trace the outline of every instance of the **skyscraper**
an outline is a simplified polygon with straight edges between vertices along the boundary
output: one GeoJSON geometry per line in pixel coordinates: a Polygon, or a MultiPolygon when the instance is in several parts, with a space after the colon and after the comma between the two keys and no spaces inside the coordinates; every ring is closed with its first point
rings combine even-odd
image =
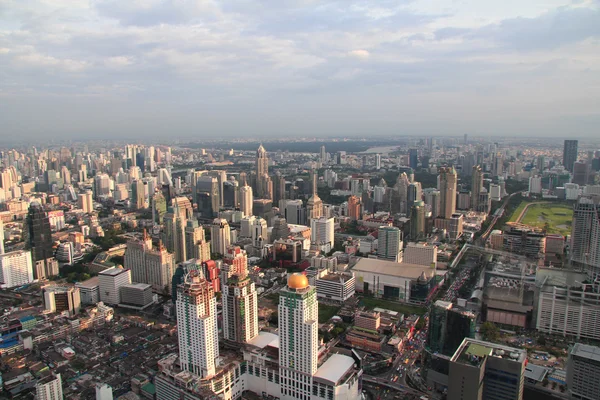
{"type": "Polygon", "coordinates": [[[423,201],[416,201],[411,209],[410,220],[410,238],[413,242],[424,238],[426,231],[426,213],[425,206],[423,201]]]}
{"type": "Polygon", "coordinates": [[[145,197],[146,199],[144,183],[141,179],[137,179],[132,182],[131,189],[132,194],[131,196],[132,204],[134,208],[139,209],[145,208],[145,197]]]}
{"type": "Polygon", "coordinates": [[[216,299],[212,285],[197,271],[191,271],[184,278],[184,283],[179,285],[176,303],[176,309],[178,325],[179,354],[181,369],[196,374],[203,378],[215,376],[219,354],[216,299]]]}
{"type": "Polygon", "coordinates": [[[186,219],[182,217],[177,206],[173,207],[169,207],[163,218],[163,240],[168,251],[174,254],[175,260],[176,263],[185,261],[187,255],[185,237],[185,231],[186,219]]]}
{"type": "Polygon", "coordinates": [[[311,220],[311,243],[316,246],[320,249],[329,252],[334,245],[334,219],[332,218],[321,217],[321,218],[311,220]]]}
{"type": "Polygon", "coordinates": [[[402,258],[402,250],[403,246],[402,237],[402,232],[397,227],[381,226],[378,230],[378,248],[377,257],[383,259],[396,262],[401,262],[402,258]]]}
{"type": "Polygon", "coordinates": [[[261,144],[258,149],[257,151],[256,168],[256,173],[257,177],[260,177],[264,175],[268,175],[268,157],[267,153],[265,149],[261,144]]]}
{"type": "Polygon", "coordinates": [[[142,240],[135,239],[128,241],[124,259],[124,267],[131,270],[132,281],[151,285],[154,292],[161,293],[169,293],[171,284],[171,280],[175,269],[175,263],[173,254],[169,253],[162,243],[157,248],[153,248],[151,236],[150,238],[145,231],[142,240]]]}
{"type": "Polygon", "coordinates": [[[42,261],[47,259],[53,257],[52,238],[50,224],[48,216],[39,203],[33,202],[28,211],[27,220],[29,240],[29,244],[32,249],[33,262],[42,261]]]}
{"type": "Polygon", "coordinates": [[[252,188],[246,184],[240,188],[240,210],[243,212],[244,216],[249,216],[253,215],[252,211],[253,205],[253,195],[252,188]]]}
{"type": "Polygon", "coordinates": [[[570,262],[572,267],[576,269],[582,269],[588,272],[592,281],[600,275],[600,196],[596,195],[587,195],[585,196],[580,196],[574,208],[573,214],[571,238],[570,249],[570,262]]]}
{"type": "Polygon", "coordinates": [[[411,210],[415,202],[423,200],[422,199],[422,190],[421,183],[419,182],[413,182],[409,184],[407,192],[407,210],[411,210]]]}
{"type": "Polygon", "coordinates": [[[256,192],[258,198],[268,198],[272,199],[273,191],[273,184],[271,179],[268,174],[268,156],[266,151],[261,144],[257,151],[256,166],[256,192]]]}
{"type": "Polygon", "coordinates": [[[204,228],[200,225],[196,219],[191,219],[187,221],[184,234],[185,238],[186,260],[193,259],[197,259],[200,263],[211,259],[210,248],[210,242],[205,241],[205,235],[204,228]]]}
{"type": "Polygon", "coordinates": [[[30,251],[18,250],[7,253],[0,253],[0,288],[8,288],[20,286],[33,282],[34,278],[34,270],[30,251]]]}
{"type": "Polygon", "coordinates": [[[348,217],[349,217],[354,220],[358,220],[361,218],[362,214],[362,210],[361,199],[357,196],[352,195],[348,199],[348,217]]]}
{"type": "Polygon", "coordinates": [[[451,219],[456,210],[457,175],[455,169],[452,167],[441,167],[439,170],[439,180],[440,202],[440,217],[447,219],[451,219]]]}
{"type": "Polygon", "coordinates": [[[418,165],[418,150],[414,148],[413,149],[409,149],[409,165],[411,168],[416,170],[418,165]]]}
{"type": "Polygon", "coordinates": [[[244,343],[249,341],[258,335],[258,317],[257,294],[254,284],[248,275],[246,252],[237,246],[229,246],[224,261],[228,266],[227,276],[222,285],[223,325],[223,334],[225,339],[240,343],[244,343]]]}
{"type": "Polygon", "coordinates": [[[578,140],[564,140],[563,159],[563,165],[568,171],[573,172],[573,168],[574,164],[577,160],[578,154],[578,140]]]}
{"type": "Polygon", "coordinates": [[[479,206],[480,200],[480,196],[483,186],[483,172],[481,166],[477,165],[472,168],[472,177],[471,200],[471,208],[475,211],[482,211],[479,206]]]}
{"type": "Polygon", "coordinates": [[[312,195],[309,199],[307,203],[307,213],[310,219],[314,219],[319,218],[323,215],[323,203],[317,193],[317,176],[316,172],[313,172],[312,177],[312,195]]]}
{"type": "Polygon", "coordinates": [[[228,222],[224,219],[217,218],[213,220],[211,227],[211,244],[212,252],[220,254],[225,254],[226,250],[229,245],[231,240],[230,235],[230,228],[228,222]]]}
{"type": "Polygon", "coordinates": [[[268,243],[268,237],[267,222],[264,218],[258,217],[251,223],[251,231],[252,245],[257,249],[262,249],[263,245],[268,243]]]}
{"type": "Polygon", "coordinates": [[[78,208],[80,208],[85,213],[89,213],[93,211],[92,191],[87,191],[78,194],[78,208]]]}
{"type": "Polygon", "coordinates": [[[407,207],[408,187],[410,183],[409,179],[406,173],[404,172],[398,176],[397,181],[394,187],[393,197],[392,202],[392,212],[396,213],[407,214],[409,210],[407,207]]]}
{"type": "Polygon", "coordinates": [[[307,277],[301,274],[293,274],[288,278],[287,287],[281,290],[278,309],[279,321],[279,361],[281,393],[284,399],[310,399],[313,377],[317,371],[318,361],[318,305],[316,288],[309,285],[307,277]]]}

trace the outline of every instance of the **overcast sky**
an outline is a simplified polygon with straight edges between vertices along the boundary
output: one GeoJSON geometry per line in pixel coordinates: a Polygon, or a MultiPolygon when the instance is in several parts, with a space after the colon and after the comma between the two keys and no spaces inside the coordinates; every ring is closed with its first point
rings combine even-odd
{"type": "Polygon", "coordinates": [[[578,137],[600,136],[600,0],[417,0],[413,1],[217,0],[0,0],[0,136],[31,138],[169,137],[270,136],[384,135],[389,134],[416,135],[480,135],[578,137]]]}

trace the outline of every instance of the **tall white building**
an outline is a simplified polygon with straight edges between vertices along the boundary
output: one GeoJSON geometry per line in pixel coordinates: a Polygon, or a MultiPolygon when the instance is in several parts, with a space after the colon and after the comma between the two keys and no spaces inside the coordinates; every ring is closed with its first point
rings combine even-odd
{"type": "Polygon", "coordinates": [[[306,213],[305,209],[301,200],[287,200],[285,208],[285,215],[286,221],[290,224],[295,224],[304,225],[306,222],[306,213]]]}
{"type": "Polygon", "coordinates": [[[2,220],[0,220],[0,254],[4,254],[5,249],[4,248],[4,238],[5,240],[4,231],[4,225],[2,220]]]}
{"type": "Polygon", "coordinates": [[[377,254],[378,258],[396,262],[402,262],[402,249],[403,245],[402,238],[402,232],[397,227],[381,226],[378,230],[378,252],[377,254]]]}
{"type": "Polygon", "coordinates": [[[318,305],[316,288],[309,285],[307,277],[301,274],[292,274],[288,280],[287,287],[280,291],[280,300],[278,308],[279,322],[279,363],[282,399],[311,399],[313,375],[317,372],[318,366],[318,305]]]}
{"type": "Polygon", "coordinates": [[[50,373],[37,381],[36,386],[36,394],[38,400],[63,400],[62,380],[60,374],[55,375],[50,373]]]}
{"type": "Polygon", "coordinates": [[[529,187],[528,189],[529,193],[534,194],[541,194],[542,192],[542,179],[540,176],[536,175],[529,178],[529,187]]]}
{"type": "Polygon", "coordinates": [[[19,250],[1,254],[0,255],[0,288],[9,288],[24,285],[33,282],[33,265],[30,251],[19,250]]]}
{"type": "Polygon", "coordinates": [[[152,286],[152,290],[159,293],[170,292],[172,278],[175,268],[174,256],[161,244],[157,249],[153,248],[152,240],[145,231],[142,240],[135,239],[128,241],[126,251],[124,257],[124,267],[131,271],[131,277],[134,282],[144,283],[152,286]]]}
{"type": "Polygon", "coordinates": [[[253,196],[252,187],[248,186],[249,185],[244,185],[239,189],[240,193],[239,202],[240,200],[240,210],[243,212],[244,216],[253,216],[253,196]]]}
{"type": "Polygon", "coordinates": [[[245,343],[251,340],[257,336],[259,331],[258,326],[258,317],[257,294],[254,282],[248,277],[247,260],[247,254],[237,246],[230,246],[225,261],[227,264],[227,273],[222,282],[223,335],[225,339],[241,343],[245,343]]]}
{"type": "Polygon", "coordinates": [[[96,396],[96,400],[113,400],[113,392],[111,386],[105,383],[97,383],[95,387],[96,396]]]}
{"type": "Polygon", "coordinates": [[[184,277],[184,283],[179,286],[176,307],[178,326],[179,353],[181,368],[204,378],[215,376],[219,355],[216,299],[212,285],[196,271],[192,271],[184,277]]]}
{"type": "Polygon", "coordinates": [[[255,248],[259,249],[263,247],[264,245],[268,243],[268,237],[267,222],[264,218],[258,217],[253,222],[251,228],[251,232],[252,244],[255,248]]]}
{"type": "Polygon", "coordinates": [[[589,196],[581,196],[574,207],[570,248],[570,262],[574,268],[582,268],[587,272],[589,277],[594,281],[600,274],[600,196],[593,195],[589,196]]]}
{"type": "Polygon", "coordinates": [[[435,267],[437,264],[437,246],[426,243],[408,243],[406,247],[403,252],[403,263],[435,267]]]}
{"type": "Polygon", "coordinates": [[[567,368],[567,386],[572,399],[591,400],[600,399],[600,347],[576,343],[572,348],[569,354],[567,368]]]}
{"type": "Polygon", "coordinates": [[[85,213],[89,213],[93,211],[93,205],[92,192],[90,191],[86,191],[78,194],[78,208],[80,208],[85,213]]]}
{"type": "Polygon", "coordinates": [[[100,297],[100,301],[110,305],[115,305],[121,303],[120,290],[122,286],[132,283],[131,275],[131,271],[128,269],[113,267],[103,271],[98,274],[100,297]]]}
{"type": "Polygon", "coordinates": [[[329,252],[334,245],[334,219],[332,218],[321,217],[321,218],[311,220],[311,243],[319,248],[324,251],[329,252]]]}
{"type": "Polygon", "coordinates": [[[187,221],[185,232],[185,238],[186,260],[192,259],[196,259],[202,262],[212,259],[210,253],[211,249],[210,242],[205,241],[205,232],[203,227],[199,225],[197,220],[193,219],[187,221]]]}
{"type": "Polygon", "coordinates": [[[211,226],[211,242],[212,252],[220,254],[225,254],[227,248],[230,244],[231,239],[230,232],[230,228],[228,222],[224,219],[216,218],[213,222],[211,226]]]}

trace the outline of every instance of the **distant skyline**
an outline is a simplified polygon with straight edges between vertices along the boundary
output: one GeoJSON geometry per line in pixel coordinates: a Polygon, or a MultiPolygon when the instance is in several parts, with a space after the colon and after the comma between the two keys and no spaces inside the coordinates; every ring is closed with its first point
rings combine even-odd
{"type": "Polygon", "coordinates": [[[129,138],[212,139],[216,137],[355,136],[415,135],[534,136],[581,139],[598,137],[600,128],[600,0],[530,0],[526,1],[452,0],[376,1],[258,0],[128,0],[8,0],[0,3],[0,116],[2,136],[20,140],[129,138]]]}

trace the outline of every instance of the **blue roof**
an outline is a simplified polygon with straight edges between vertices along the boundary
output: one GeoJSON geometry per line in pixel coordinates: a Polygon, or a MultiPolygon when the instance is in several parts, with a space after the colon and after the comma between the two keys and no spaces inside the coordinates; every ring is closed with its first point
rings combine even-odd
{"type": "Polygon", "coordinates": [[[26,316],[19,318],[19,320],[20,322],[24,322],[33,320],[37,319],[33,316],[26,316]]]}

